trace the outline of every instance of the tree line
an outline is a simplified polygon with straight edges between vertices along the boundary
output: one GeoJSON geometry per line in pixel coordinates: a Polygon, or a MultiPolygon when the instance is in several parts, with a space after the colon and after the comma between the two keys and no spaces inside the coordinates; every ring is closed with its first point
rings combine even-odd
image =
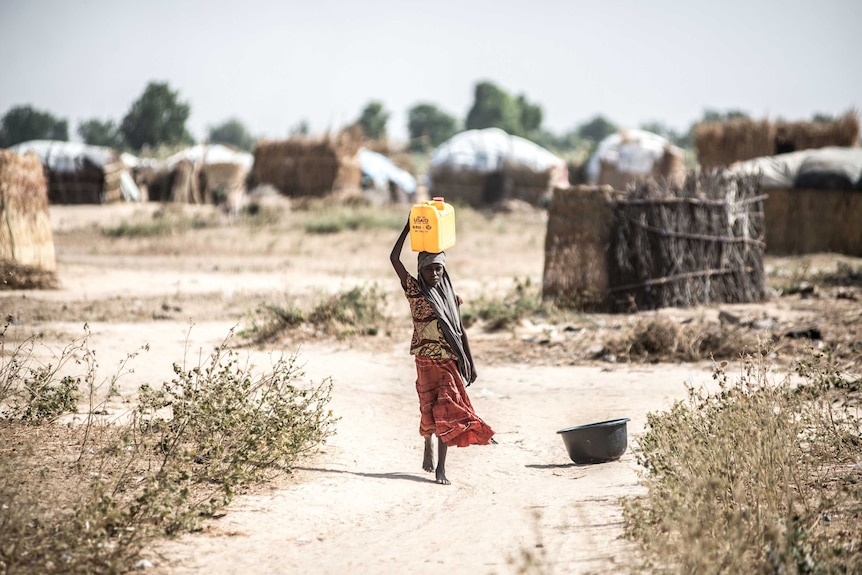
{"type": "MultiPolygon", "coordinates": [[[[543,113],[540,105],[529,100],[525,94],[514,95],[489,80],[475,84],[473,103],[463,121],[430,102],[420,102],[411,107],[407,114],[408,147],[411,151],[428,153],[455,134],[463,130],[497,127],[510,134],[520,136],[561,154],[595,146],[599,141],[618,130],[617,124],[599,113],[562,134],[555,134],[542,127],[543,113]]],[[[77,133],[84,143],[140,153],[162,146],[192,145],[195,141],[185,126],[192,109],[168,83],[151,81],[120,122],[109,119],[92,118],[79,122],[77,133]]],[[[0,147],[8,147],[24,141],[41,139],[69,141],[68,121],[28,105],[10,108],[0,119],[0,147]]],[[[230,118],[219,124],[208,128],[206,140],[210,143],[223,143],[251,152],[256,139],[238,118],[230,118]]],[[[390,114],[380,100],[372,100],[362,110],[354,123],[369,139],[386,140],[390,114]]],[[[651,121],[638,127],[665,137],[680,147],[691,148],[693,144],[692,134],[697,121],[686,132],[678,132],[661,122],[651,121]]],[[[749,117],[745,112],[738,110],[724,112],[706,110],[701,121],[714,121],[749,117]]],[[[290,135],[308,135],[308,122],[302,121],[290,129],[290,135]]],[[[817,113],[814,121],[829,121],[831,117],[817,113]]]]}

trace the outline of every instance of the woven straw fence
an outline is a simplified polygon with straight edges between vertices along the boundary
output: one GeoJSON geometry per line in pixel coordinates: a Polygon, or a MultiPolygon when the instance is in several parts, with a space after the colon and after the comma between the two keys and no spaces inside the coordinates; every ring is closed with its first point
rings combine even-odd
{"type": "Polygon", "coordinates": [[[667,307],[686,307],[705,303],[762,301],[765,296],[763,264],[764,242],[763,200],[755,177],[729,177],[716,173],[689,175],[681,187],[672,187],[653,179],[636,183],[625,195],[602,188],[585,186],[555,190],[549,209],[548,233],[546,237],[543,294],[563,306],[595,311],[630,312],[667,307]]]}

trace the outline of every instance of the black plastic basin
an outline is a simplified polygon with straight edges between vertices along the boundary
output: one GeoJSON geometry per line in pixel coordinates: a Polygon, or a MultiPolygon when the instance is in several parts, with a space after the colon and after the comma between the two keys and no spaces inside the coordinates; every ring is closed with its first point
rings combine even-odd
{"type": "Polygon", "coordinates": [[[567,428],[556,432],[561,435],[569,456],[573,462],[580,464],[600,463],[620,459],[627,447],[627,423],[630,418],[622,418],[567,428]]]}

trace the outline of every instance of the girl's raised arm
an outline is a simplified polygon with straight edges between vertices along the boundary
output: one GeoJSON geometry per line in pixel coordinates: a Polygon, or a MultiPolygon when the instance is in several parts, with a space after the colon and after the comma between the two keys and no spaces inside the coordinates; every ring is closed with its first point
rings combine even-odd
{"type": "Polygon", "coordinates": [[[405,267],[401,261],[401,254],[405,240],[409,232],[409,224],[410,226],[409,217],[407,222],[399,237],[395,243],[390,255],[390,260],[401,282],[402,287],[406,287],[406,281],[408,273],[405,267]]]}

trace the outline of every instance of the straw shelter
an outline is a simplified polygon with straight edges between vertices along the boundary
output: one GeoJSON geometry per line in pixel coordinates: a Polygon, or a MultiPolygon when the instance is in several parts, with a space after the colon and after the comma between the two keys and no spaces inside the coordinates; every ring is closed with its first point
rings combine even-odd
{"type": "Polygon", "coordinates": [[[777,122],[775,128],[775,154],[832,146],[847,147],[854,147],[859,145],[860,129],[860,122],[858,116],[852,112],[848,112],[833,122],[777,122]]]}
{"type": "Polygon", "coordinates": [[[254,149],[254,162],[251,176],[255,184],[270,184],[289,197],[324,197],[336,192],[352,195],[360,193],[361,170],[358,154],[362,140],[353,132],[343,132],[337,135],[318,138],[293,137],[287,140],[260,141],[254,149]]]}
{"type": "Polygon", "coordinates": [[[204,203],[223,205],[231,194],[241,192],[245,189],[245,184],[249,171],[245,166],[238,164],[223,162],[203,165],[200,170],[199,183],[204,203]]]}
{"type": "Polygon", "coordinates": [[[764,239],[763,197],[754,177],[713,174],[689,175],[680,189],[656,180],[644,180],[629,188],[626,194],[611,191],[610,187],[582,186],[556,189],[550,205],[545,250],[543,295],[563,306],[593,311],[628,312],[666,307],[682,307],[705,303],[761,301],[765,296],[763,265],[764,239]]]}
{"type": "Polygon", "coordinates": [[[56,204],[99,204],[120,201],[141,201],[141,194],[128,167],[117,152],[109,148],[88,145],[77,142],[35,140],[17,144],[10,149],[21,154],[32,152],[39,157],[47,177],[49,203],[56,204]]]}
{"type": "Polygon", "coordinates": [[[443,196],[452,201],[478,207],[510,199],[522,200],[534,205],[543,203],[550,195],[555,185],[568,185],[568,167],[564,161],[549,151],[524,138],[508,134],[499,128],[489,128],[480,130],[468,130],[455,135],[437,148],[431,158],[430,178],[431,192],[434,196],[443,196]]]}
{"type": "Polygon", "coordinates": [[[202,200],[200,192],[199,179],[199,165],[188,159],[183,158],[176,163],[171,171],[170,190],[170,201],[182,203],[202,204],[202,200]]]}
{"type": "Polygon", "coordinates": [[[647,173],[634,173],[621,170],[617,163],[604,159],[600,161],[600,170],[597,184],[601,186],[605,185],[617,190],[622,191],[644,179],[662,179],[672,186],[679,187],[683,185],[686,173],[683,150],[675,146],[669,145],[664,148],[660,156],[655,160],[647,173]]]}
{"type": "Polygon", "coordinates": [[[0,150],[0,289],[9,289],[43,287],[56,287],[56,259],[50,219],[46,178],[39,158],[34,154],[21,155],[9,150],[0,150]]]}
{"type": "Polygon", "coordinates": [[[450,201],[476,207],[490,204],[503,198],[506,194],[506,181],[502,171],[497,170],[489,172],[483,170],[451,165],[442,165],[433,169],[430,174],[430,185],[433,195],[445,197],[450,201]]]}
{"type": "Polygon", "coordinates": [[[835,121],[829,122],[790,122],[782,121],[774,123],[767,120],[756,120],[740,118],[721,122],[708,122],[699,124],[695,127],[694,136],[699,162],[703,169],[711,169],[730,165],[734,163],[760,157],[808,149],[830,146],[840,146],[844,147],[857,146],[859,142],[860,126],[858,115],[851,111],[835,121]]]}
{"type": "Polygon", "coordinates": [[[624,190],[641,179],[660,178],[675,186],[681,186],[685,176],[684,152],[664,137],[649,131],[638,129],[622,129],[604,138],[582,168],[586,183],[611,186],[614,190],[624,190]]]}

